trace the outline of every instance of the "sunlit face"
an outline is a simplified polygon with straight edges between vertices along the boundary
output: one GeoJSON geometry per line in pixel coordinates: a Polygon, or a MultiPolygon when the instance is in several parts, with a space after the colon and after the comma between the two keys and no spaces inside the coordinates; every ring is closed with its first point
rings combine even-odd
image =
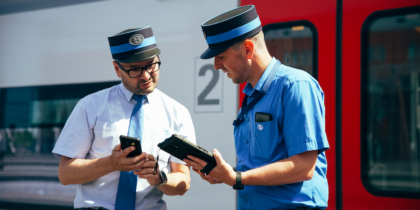
{"type": "MultiPolygon", "coordinates": [[[[119,78],[121,78],[124,87],[133,93],[139,95],[146,95],[154,91],[157,86],[159,79],[159,70],[153,73],[148,73],[145,69],[139,77],[134,78],[130,78],[128,74],[120,68],[114,60],[114,68],[119,78]]],[[[150,64],[158,62],[159,58],[156,56],[154,58],[139,62],[129,63],[119,63],[120,66],[126,70],[130,70],[146,66],[150,64]]]]}
{"type": "Polygon", "coordinates": [[[230,47],[222,53],[214,57],[214,67],[216,70],[220,69],[225,73],[227,73],[227,77],[231,78],[233,83],[238,84],[248,81],[249,81],[251,73],[251,70],[249,65],[247,64],[246,59],[247,58],[242,55],[241,56],[240,50],[236,51],[230,47]]]}

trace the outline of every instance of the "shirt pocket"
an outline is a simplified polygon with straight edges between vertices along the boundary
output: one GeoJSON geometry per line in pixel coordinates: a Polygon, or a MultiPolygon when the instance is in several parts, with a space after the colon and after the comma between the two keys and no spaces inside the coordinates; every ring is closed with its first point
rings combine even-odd
{"type": "Polygon", "coordinates": [[[90,152],[90,158],[99,158],[107,156],[111,154],[112,153],[112,149],[118,144],[119,144],[119,134],[118,129],[120,126],[116,123],[118,122],[106,121],[97,121],[94,128],[93,127],[94,138],[90,152]]]}
{"type": "Polygon", "coordinates": [[[276,125],[274,121],[269,121],[265,122],[254,122],[253,125],[253,136],[251,144],[251,148],[252,156],[264,160],[268,160],[272,157],[274,148],[276,148],[275,145],[276,140],[274,138],[276,133],[278,132],[274,129],[276,129],[276,125]]]}

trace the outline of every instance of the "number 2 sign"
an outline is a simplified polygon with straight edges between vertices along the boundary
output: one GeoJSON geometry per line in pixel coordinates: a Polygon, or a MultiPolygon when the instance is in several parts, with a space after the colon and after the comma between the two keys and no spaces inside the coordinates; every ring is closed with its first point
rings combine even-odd
{"type": "Polygon", "coordinates": [[[222,82],[223,74],[219,71],[214,70],[213,59],[203,60],[199,58],[195,58],[195,92],[194,90],[195,98],[194,96],[195,104],[195,113],[222,112],[223,110],[222,102],[223,98],[223,86],[222,82]]]}

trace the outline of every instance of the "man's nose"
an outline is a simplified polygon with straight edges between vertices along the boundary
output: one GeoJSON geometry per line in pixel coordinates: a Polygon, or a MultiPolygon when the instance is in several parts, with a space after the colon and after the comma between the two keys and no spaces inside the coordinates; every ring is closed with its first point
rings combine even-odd
{"type": "Polygon", "coordinates": [[[218,60],[217,62],[217,58],[214,58],[214,69],[217,70],[221,69],[223,66],[218,60]]]}
{"type": "Polygon", "coordinates": [[[149,81],[151,77],[150,73],[145,70],[144,69],[139,78],[146,81],[149,81]]]}

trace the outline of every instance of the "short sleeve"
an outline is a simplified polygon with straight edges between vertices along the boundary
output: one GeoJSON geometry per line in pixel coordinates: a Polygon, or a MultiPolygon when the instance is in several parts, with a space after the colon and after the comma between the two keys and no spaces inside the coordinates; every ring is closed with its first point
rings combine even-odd
{"type": "Polygon", "coordinates": [[[87,111],[84,105],[84,101],[82,98],[77,104],[73,110],[60,134],[52,152],[56,157],[65,156],[71,158],[76,158],[85,159],[91,147],[92,142],[93,138],[93,132],[89,127],[87,111]]]}
{"type": "MultiPolygon", "coordinates": [[[[196,139],[195,132],[193,124],[189,111],[184,107],[182,107],[182,111],[180,115],[177,116],[181,117],[183,118],[179,121],[181,122],[178,132],[178,136],[179,135],[183,137],[193,143],[196,144],[196,139]]],[[[173,162],[181,164],[186,164],[186,163],[173,156],[171,156],[170,159],[171,162],[173,162]]]]}
{"type": "Polygon", "coordinates": [[[321,153],[328,149],[329,147],[325,131],[325,118],[324,95],[318,84],[311,81],[301,80],[303,81],[297,81],[290,83],[289,87],[285,89],[283,96],[282,104],[284,113],[283,132],[286,145],[289,157],[298,154],[308,151],[317,150],[321,153]]]}

